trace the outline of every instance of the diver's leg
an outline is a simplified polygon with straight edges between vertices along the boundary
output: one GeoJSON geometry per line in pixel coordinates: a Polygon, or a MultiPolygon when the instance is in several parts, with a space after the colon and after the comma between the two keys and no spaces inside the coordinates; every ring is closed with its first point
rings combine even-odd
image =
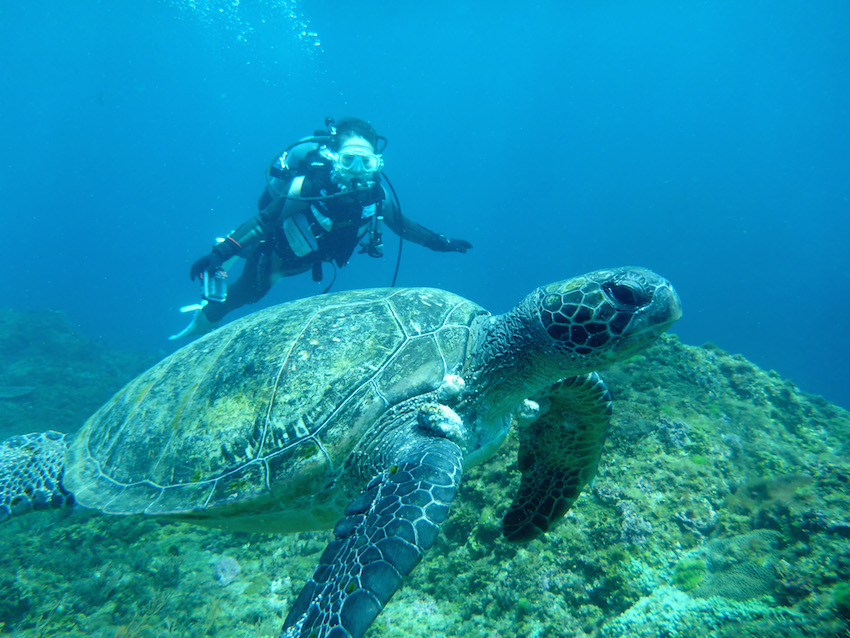
{"type": "Polygon", "coordinates": [[[256,253],[248,258],[240,276],[234,284],[229,286],[225,302],[205,302],[204,306],[196,311],[190,324],[182,331],[169,338],[173,340],[190,336],[195,337],[203,335],[217,327],[217,323],[228,313],[246,304],[258,302],[278,279],[301,273],[309,269],[310,264],[288,263],[273,250],[256,253]]]}
{"type": "Polygon", "coordinates": [[[258,301],[267,293],[271,286],[271,279],[269,275],[271,251],[258,250],[247,258],[240,277],[233,284],[228,286],[225,302],[204,301],[202,306],[195,311],[191,321],[188,326],[178,333],[168,338],[172,340],[204,335],[217,327],[217,323],[228,313],[244,305],[258,301]]]}

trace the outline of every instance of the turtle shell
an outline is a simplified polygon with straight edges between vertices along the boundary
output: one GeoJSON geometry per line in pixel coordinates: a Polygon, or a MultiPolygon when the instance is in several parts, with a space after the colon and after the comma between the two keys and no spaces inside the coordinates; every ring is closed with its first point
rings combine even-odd
{"type": "Polygon", "coordinates": [[[181,349],[128,384],[85,423],[69,449],[64,483],[82,505],[110,513],[170,515],[233,529],[309,530],[332,525],[350,495],[336,485],[351,455],[385,410],[411,397],[436,390],[447,374],[459,371],[466,356],[472,320],[487,313],[472,302],[442,290],[415,288],[356,291],[303,299],[263,310],[227,325],[181,349]],[[223,518],[241,522],[221,523],[223,518]]]}

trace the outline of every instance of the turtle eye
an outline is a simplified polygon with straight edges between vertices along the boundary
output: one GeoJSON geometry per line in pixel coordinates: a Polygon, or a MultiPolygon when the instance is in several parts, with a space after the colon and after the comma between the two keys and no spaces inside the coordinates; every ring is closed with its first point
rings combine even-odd
{"type": "Polygon", "coordinates": [[[618,305],[628,308],[638,308],[649,304],[651,300],[651,295],[641,286],[635,282],[607,282],[601,286],[605,293],[618,305]]]}

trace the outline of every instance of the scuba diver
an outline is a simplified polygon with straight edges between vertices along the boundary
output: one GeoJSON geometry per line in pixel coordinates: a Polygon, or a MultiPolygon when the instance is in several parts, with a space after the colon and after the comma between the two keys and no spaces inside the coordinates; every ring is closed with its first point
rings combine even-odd
{"type": "Polygon", "coordinates": [[[383,256],[382,227],[383,222],[402,239],[406,239],[435,251],[464,253],[473,246],[463,239],[451,239],[430,230],[403,216],[392,185],[382,172],[382,154],[387,142],[368,122],[352,117],[337,122],[326,118],[327,131],[317,131],[315,135],[298,141],[286,148],[268,169],[266,188],[258,202],[259,213],[214,245],[210,253],[195,261],[190,268],[190,278],[203,281],[203,302],[181,309],[195,312],[191,324],[170,339],[201,335],[213,329],[228,312],[261,299],[278,279],[312,270],[313,281],[322,281],[322,264],[329,261],[334,268],[345,266],[356,247],[373,258],[383,256]],[[226,286],[226,266],[238,256],[246,260],[242,273],[234,284],[226,286]]]}

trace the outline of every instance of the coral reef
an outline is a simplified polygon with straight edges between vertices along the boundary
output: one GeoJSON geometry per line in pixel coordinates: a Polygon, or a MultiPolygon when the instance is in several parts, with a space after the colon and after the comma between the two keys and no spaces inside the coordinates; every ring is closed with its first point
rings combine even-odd
{"type": "MultiPolygon", "coordinates": [[[[668,335],[645,353],[604,373],[615,400],[614,418],[597,479],[554,531],[527,545],[511,545],[501,539],[500,520],[518,485],[515,435],[492,460],[468,472],[455,506],[437,542],[366,635],[376,638],[439,635],[469,638],[563,636],[579,638],[664,637],[847,636],[850,607],[850,413],[798,390],[792,383],[713,346],[687,347],[668,335]]],[[[77,510],[37,513],[0,525],[0,634],[23,637],[60,636],[213,637],[276,636],[285,614],[330,537],[329,532],[278,536],[223,532],[139,517],[113,517],[77,510]]],[[[57,397],[41,389],[96,385],[99,401],[109,397],[140,361],[102,351],[78,367],[79,347],[55,317],[41,318],[43,331],[59,332],[49,354],[16,352],[16,369],[30,372],[0,378],[0,385],[37,387],[30,394],[3,402],[25,401],[36,414],[47,415],[57,397]]],[[[93,408],[94,394],[75,398],[71,392],[61,400],[65,418],[93,408]]],[[[0,330],[24,330],[3,314],[0,330]]],[[[33,428],[55,427],[55,412],[33,428]]],[[[21,341],[0,333],[0,344],[21,341]]]]}
{"type": "Polygon", "coordinates": [[[236,559],[228,556],[222,556],[215,561],[214,566],[215,579],[217,580],[220,586],[225,587],[237,580],[241,572],[241,567],[236,559]]]}
{"type": "Polygon", "coordinates": [[[79,333],[66,316],[58,312],[40,311],[25,312],[0,309],[0,419],[0,438],[52,429],[64,432],[73,432],[124,383],[155,362],[156,358],[148,354],[112,350],[79,333]]]}

